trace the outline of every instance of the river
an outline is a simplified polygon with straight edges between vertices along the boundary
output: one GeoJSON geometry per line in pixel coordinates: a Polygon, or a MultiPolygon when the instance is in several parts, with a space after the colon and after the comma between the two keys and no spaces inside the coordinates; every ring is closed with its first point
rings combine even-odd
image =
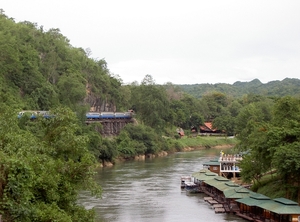
{"type": "Polygon", "coordinates": [[[100,168],[97,175],[96,179],[103,189],[103,194],[101,199],[91,197],[87,192],[82,192],[79,198],[79,202],[87,208],[94,208],[97,215],[97,222],[128,222],[132,221],[137,222],[180,222],[184,221],[191,222],[197,221],[216,222],[224,221],[235,222],[244,222],[247,221],[231,214],[216,214],[210,205],[203,200],[204,194],[189,194],[181,190],[180,185],[180,175],[189,175],[201,169],[204,162],[219,155],[220,150],[216,149],[206,149],[197,151],[176,153],[165,157],[160,157],[143,161],[133,161],[115,164],[113,167],[100,168]]]}

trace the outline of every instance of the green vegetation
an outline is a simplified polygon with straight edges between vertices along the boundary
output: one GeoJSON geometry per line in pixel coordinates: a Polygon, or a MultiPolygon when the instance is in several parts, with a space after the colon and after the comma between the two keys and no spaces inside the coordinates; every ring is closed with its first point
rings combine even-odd
{"type": "Polygon", "coordinates": [[[211,137],[207,136],[209,137],[195,137],[191,138],[185,137],[181,139],[178,141],[182,148],[183,147],[190,147],[194,148],[201,147],[209,148],[219,146],[225,145],[234,146],[236,145],[238,141],[234,138],[216,137],[211,137]]]}
{"type": "Polygon", "coordinates": [[[224,84],[194,86],[193,90],[189,91],[173,84],[157,85],[151,76],[147,74],[140,84],[135,82],[129,85],[123,85],[122,80],[110,73],[105,60],[90,58],[91,51],[73,47],[58,29],[45,30],[33,23],[27,22],[16,23],[0,10],[0,171],[0,213],[6,221],[93,221],[93,212],[75,204],[79,190],[87,189],[96,195],[101,195],[101,189],[93,182],[94,167],[98,162],[105,161],[113,162],[118,158],[131,159],[138,155],[148,155],[157,154],[164,151],[171,152],[179,151],[186,147],[211,147],[221,145],[236,145],[236,150],[248,152],[242,163],[243,172],[242,176],[245,181],[255,181],[254,188],[259,191],[267,192],[268,181],[272,182],[269,188],[274,190],[276,184],[282,184],[278,194],[300,201],[300,164],[299,159],[300,129],[299,80],[286,80],[263,85],[258,80],[248,83],[236,83],[232,86],[224,84]],[[85,113],[90,110],[103,111],[127,111],[129,108],[135,111],[135,123],[126,125],[118,136],[107,139],[97,132],[103,127],[98,123],[85,125],[85,113]],[[56,118],[31,120],[28,116],[18,119],[16,114],[22,110],[49,110],[56,118]],[[222,138],[194,136],[201,131],[199,127],[206,121],[212,122],[213,127],[223,132],[226,136],[222,138]],[[275,176],[266,181],[266,174],[277,171],[275,176]],[[183,129],[186,136],[181,138],[176,129],[183,129]],[[192,127],[199,132],[190,133],[192,127]],[[287,94],[291,96],[282,97],[287,94]]]}
{"type": "Polygon", "coordinates": [[[80,133],[80,127],[76,121],[75,114],[67,109],[58,109],[59,117],[48,120],[43,119],[39,119],[35,121],[33,126],[24,121],[19,123],[14,114],[11,116],[12,110],[1,108],[0,125],[0,182],[1,186],[0,195],[0,211],[5,221],[93,221],[93,211],[86,210],[82,207],[76,204],[78,192],[83,189],[91,190],[92,194],[101,195],[101,188],[93,181],[95,157],[87,150],[87,137],[80,133]]]}
{"type": "Polygon", "coordinates": [[[252,186],[252,190],[256,192],[261,193],[273,199],[276,198],[278,198],[286,196],[286,186],[283,185],[281,180],[280,175],[274,174],[275,173],[271,174],[268,174],[263,176],[259,182],[260,183],[256,183],[252,186]]]}
{"type": "MultiPolygon", "coordinates": [[[[262,186],[262,181],[264,181],[264,175],[270,172],[276,171],[276,179],[285,191],[285,197],[300,202],[300,163],[299,159],[300,155],[300,98],[284,97],[279,99],[272,105],[266,103],[255,102],[243,109],[239,115],[246,123],[240,122],[242,131],[238,136],[241,143],[237,146],[240,151],[249,151],[249,154],[247,154],[241,164],[243,179],[248,182],[253,181],[258,187],[262,186]]],[[[270,186],[273,183],[271,179],[270,186]]]]}

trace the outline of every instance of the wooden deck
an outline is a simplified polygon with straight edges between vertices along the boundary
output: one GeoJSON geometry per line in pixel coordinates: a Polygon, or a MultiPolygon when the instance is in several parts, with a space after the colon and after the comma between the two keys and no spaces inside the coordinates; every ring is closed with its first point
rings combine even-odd
{"type": "Polygon", "coordinates": [[[214,204],[218,204],[219,203],[215,200],[207,200],[208,203],[212,205],[214,204]]]}
{"type": "Polygon", "coordinates": [[[213,204],[213,208],[223,208],[223,205],[221,204],[213,204]]]}
{"type": "Polygon", "coordinates": [[[215,208],[215,213],[225,213],[225,209],[222,207],[218,207],[220,208],[215,208]]]}
{"type": "Polygon", "coordinates": [[[204,197],[204,201],[213,200],[213,198],[211,197],[204,197]]]}

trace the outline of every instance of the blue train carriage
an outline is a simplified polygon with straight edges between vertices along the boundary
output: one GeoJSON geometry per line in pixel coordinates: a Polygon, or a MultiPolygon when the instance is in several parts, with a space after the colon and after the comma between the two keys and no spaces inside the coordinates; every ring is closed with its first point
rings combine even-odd
{"type": "Polygon", "coordinates": [[[113,112],[87,112],[86,115],[87,120],[94,120],[109,119],[114,119],[115,117],[115,113],[113,112]]]}
{"type": "Polygon", "coordinates": [[[115,118],[118,119],[128,119],[132,118],[132,113],[130,112],[115,112],[115,118]]]}
{"type": "Polygon", "coordinates": [[[37,114],[38,116],[42,116],[42,117],[47,119],[50,118],[54,117],[56,116],[52,114],[51,115],[49,111],[38,111],[37,114]]]}
{"type": "Polygon", "coordinates": [[[35,119],[39,117],[50,118],[52,117],[49,112],[50,111],[46,111],[32,110],[23,110],[18,113],[18,118],[22,118],[21,117],[26,115],[29,116],[30,119],[35,119]]]}
{"type": "Polygon", "coordinates": [[[23,110],[18,113],[18,118],[20,118],[26,115],[30,117],[30,119],[33,118],[35,118],[36,114],[36,111],[28,110],[23,110]]]}
{"type": "Polygon", "coordinates": [[[132,112],[128,111],[126,112],[87,112],[86,115],[87,120],[92,120],[109,119],[131,119],[133,114],[132,112]]]}
{"type": "Polygon", "coordinates": [[[124,119],[125,117],[125,113],[123,112],[115,112],[114,115],[115,118],[118,119],[124,119]]]}
{"type": "Polygon", "coordinates": [[[86,113],[86,118],[89,120],[96,120],[101,119],[101,114],[98,112],[90,112],[86,113]]]}
{"type": "Polygon", "coordinates": [[[115,117],[115,113],[113,112],[102,112],[100,113],[101,119],[114,119],[115,117]]]}
{"type": "Polygon", "coordinates": [[[18,118],[20,118],[24,116],[27,116],[31,119],[36,119],[38,115],[39,111],[35,110],[23,110],[18,113],[18,118]]]}

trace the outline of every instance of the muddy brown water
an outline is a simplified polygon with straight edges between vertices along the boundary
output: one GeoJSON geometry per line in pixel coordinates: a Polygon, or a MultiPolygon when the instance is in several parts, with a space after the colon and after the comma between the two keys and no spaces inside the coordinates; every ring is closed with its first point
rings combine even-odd
{"type": "Polygon", "coordinates": [[[219,155],[220,149],[210,149],[188,152],[180,152],[164,157],[160,157],[143,161],[134,161],[119,163],[113,167],[99,168],[96,179],[103,189],[103,194],[101,200],[90,196],[87,192],[81,192],[79,199],[79,203],[89,209],[94,208],[97,215],[96,222],[140,222],[180,222],[184,221],[189,222],[199,221],[212,222],[222,221],[235,222],[243,222],[247,221],[232,214],[218,213],[216,214],[210,205],[204,201],[205,194],[190,194],[180,189],[180,175],[189,175],[203,168],[202,164],[219,155]]]}

